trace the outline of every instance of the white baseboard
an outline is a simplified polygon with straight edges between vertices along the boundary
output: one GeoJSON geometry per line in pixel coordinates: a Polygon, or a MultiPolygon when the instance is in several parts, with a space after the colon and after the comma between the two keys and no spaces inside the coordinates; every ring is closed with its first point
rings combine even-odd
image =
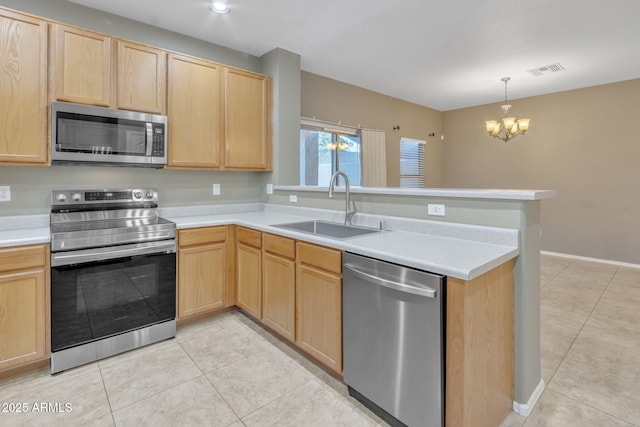
{"type": "Polygon", "coordinates": [[[525,404],[513,401],[513,410],[518,414],[525,417],[529,416],[538,400],[543,392],[545,387],[545,383],[543,379],[541,379],[538,385],[534,390],[529,399],[525,404]]]}
{"type": "Polygon", "coordinates": [[[540,254],[564,258],[568,258],[578,260],[593,262],[608,264],[626,267],[635,268],[640,268],[640,264],[629,263],[617,261],[594,258],[575,255],[560,253],[545,251],[541,251],[540,254]]]}

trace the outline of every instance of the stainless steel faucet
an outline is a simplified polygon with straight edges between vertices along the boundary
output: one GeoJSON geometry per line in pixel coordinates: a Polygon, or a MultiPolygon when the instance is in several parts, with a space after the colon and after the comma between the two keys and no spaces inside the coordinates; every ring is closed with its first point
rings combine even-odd
{"type": "Polygon", "coordinates": [[[344,225],[348,226],[352,225],[352,217],[356,214],[355,203],[354,208],[351,212],[350,209],[350,187],[349,180],[346,174],[342,171],[338,170],[331,176],[329,184],[328,197],[333,198],[334,187],[337,180],[338,176],[343,176],[345,183],[345,197],[346,201],[345,208],[345,218],[344,225]]]}

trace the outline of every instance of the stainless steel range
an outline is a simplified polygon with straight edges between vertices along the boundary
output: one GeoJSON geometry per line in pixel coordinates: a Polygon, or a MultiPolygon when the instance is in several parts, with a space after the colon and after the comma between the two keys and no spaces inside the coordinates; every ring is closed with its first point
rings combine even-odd
{"type": "Polygon", "coordinates": [[[155,189],[127,189],[123,190],[75,190],[53,191],[51,197],[51,372],[55,373],[96,360],[175,336],[176,278],[176,259],[175,224],[157,215],[158,195],[155,189]]]}

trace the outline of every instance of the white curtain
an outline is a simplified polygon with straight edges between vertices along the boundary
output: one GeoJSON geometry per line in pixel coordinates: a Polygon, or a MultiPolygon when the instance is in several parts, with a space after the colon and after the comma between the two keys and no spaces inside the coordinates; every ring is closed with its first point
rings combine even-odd
{"type": "Polygon", "coordinates": [[[386,160],[385,137],[384,131],[370,130],[363,129],[361,132],[362,154],[362,185],[369,187],[387,187],[386,176],[386,160]]]}

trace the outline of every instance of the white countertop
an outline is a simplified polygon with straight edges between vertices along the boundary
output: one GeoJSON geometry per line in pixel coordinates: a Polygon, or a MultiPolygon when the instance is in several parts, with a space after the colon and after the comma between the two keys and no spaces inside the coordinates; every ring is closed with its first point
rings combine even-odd
{"type": "Polygon", "coordinates": [[[48,226],[46,227],[28,228],[22,229],[4,230],[0,230],[0,247],[14,246],[34,244],[45,243],[50,242],[50,230],[48,226]]]}
{"type": "MultiPolygon", "coordinates": [[[[162,215],[175,222],[178,229],[230,224],[234,224],[360,254],[432,272],[465,280],[470,280],[519,255],[517,230],[459,224],[444,224],[431,221],[410,220],[385,217],[385,225],[393,227],[409,228],[401,222],[411,223],[410,228],[428,232],[416,232],[401,230],[384,231],[346,239],[337,239],[276,227],[274,225],[317,219],[340,222],[344,214],[341,212],[316,209],[294,208],[283,206],[268,205],[265,210],[245,213],[231,212],[196,215],[181,215],[168,209],[162,215]]],[[[357,214],[361,217],[371,217],[371,215],[357,214]]]]}
{"type": "MultiPolygon", "coordinates": [[[[464,280],[470,280],[519,255],[518,230],[437,222],[425,220],[415,220],[393,217],[382,217],[365,214],[358,214],[355,221],[359,225],[375,226],[381,218],[390,230],[346,239],[335,239],[277,227],[273,225],[317,219],[341,222],[344,214],[340,212],[316,209],[296,208],[278,205],[244,204],[160,209],[160,215],[175,222],[178,229],[234,224],[356,253],[464,280]]],[[[49,226],[42,227],[43,218],[49,215],[23,216],[25,226],[21,227],[20,217],[13,217],[9,228],[0,217],[0,247],[50,242],[49,226]]]]}
{"type": "Polygon", "coordinates": [[[0,217],[0,247],[45,243],[50,242],[49,215],[25,215],[23,216],[10,216],[0,217]]]}

